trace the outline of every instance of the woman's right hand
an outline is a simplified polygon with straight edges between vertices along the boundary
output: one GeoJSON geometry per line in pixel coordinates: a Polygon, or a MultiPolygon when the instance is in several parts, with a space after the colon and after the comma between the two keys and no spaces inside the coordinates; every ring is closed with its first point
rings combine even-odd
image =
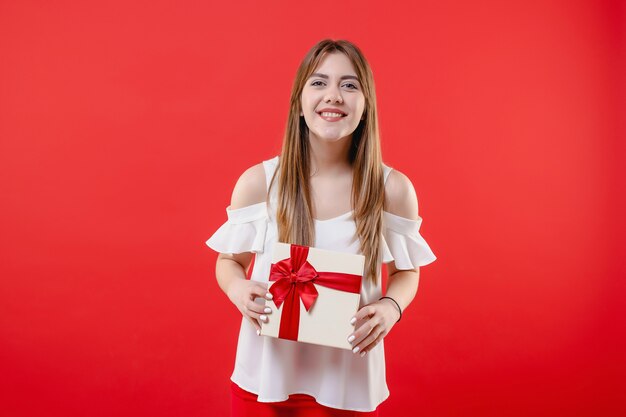
{"type": "Polygon", "coordinates": [[[267,315],[272,313],[272,309],[268,306],[265,306],[254,301],[255,298],[260,297],[270,301],[273,297],[268,291],[268,284],[257,281],[246,279],[233,279],[230,286],[228,288],[227,295],[231,302],[235,305],[245,318],[249,320],[256,329],[259,335],[261,328],[259,321],[260,320],[267,324],[268,320],[267,315]]]}

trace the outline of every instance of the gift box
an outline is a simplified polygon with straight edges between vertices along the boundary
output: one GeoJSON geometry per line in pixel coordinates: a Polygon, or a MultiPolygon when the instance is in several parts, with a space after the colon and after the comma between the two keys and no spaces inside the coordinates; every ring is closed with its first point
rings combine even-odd
{"type": "Polygon", "coordinates": [[[353,349],[347,339],[355,327],[349,323],[359,309],[361,283],[365,265],[365,256],[321,249],[306,246],[276,242],[273,247],[268,290],[273,296],[273,300],[265,300],[265,305],[272,307],[272,313],[268,315],[268,323],[261,322],[261,335],[346,349],[353,349]]]}

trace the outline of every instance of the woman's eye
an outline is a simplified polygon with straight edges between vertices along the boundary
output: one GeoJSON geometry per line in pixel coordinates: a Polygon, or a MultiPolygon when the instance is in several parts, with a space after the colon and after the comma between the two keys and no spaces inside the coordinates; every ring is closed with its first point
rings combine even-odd
{"type": "MultiPolygon", "coordinates": [[[[346,86],[351,89],[358,89],[357,85],[353,83],[347,83],[343,85],[346,86]]],[[[318,80],[311,82],[311,86],[316,86],[324,84],[322,81],[318,80]]]]}

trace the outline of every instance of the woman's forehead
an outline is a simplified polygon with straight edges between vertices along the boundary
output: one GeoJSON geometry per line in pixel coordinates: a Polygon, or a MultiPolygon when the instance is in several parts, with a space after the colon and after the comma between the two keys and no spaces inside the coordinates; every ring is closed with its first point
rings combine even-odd
{"type": "Polygon", "coordinates": [[[340,76],[357,76],[354,66],[350,59],[343,53],[339,52],[334,52],[332,53],[327,53],[322,59],[311,75],[318,74],[340,76]]]}

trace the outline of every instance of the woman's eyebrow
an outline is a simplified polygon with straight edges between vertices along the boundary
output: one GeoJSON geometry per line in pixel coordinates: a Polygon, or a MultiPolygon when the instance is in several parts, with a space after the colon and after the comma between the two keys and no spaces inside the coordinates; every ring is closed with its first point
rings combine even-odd
{"type": "MultiPolygon", "coordinates": [[[[328,75],[320,73],[314,73],[308,78],[314,77],[316,76],[321,78],[328,79],[329,77],[328,75]]],[[[340,80],[347,79],[353,79],[358,81],[358,77],[351,75],[344,75],[340,77],[340,80]]]]}

